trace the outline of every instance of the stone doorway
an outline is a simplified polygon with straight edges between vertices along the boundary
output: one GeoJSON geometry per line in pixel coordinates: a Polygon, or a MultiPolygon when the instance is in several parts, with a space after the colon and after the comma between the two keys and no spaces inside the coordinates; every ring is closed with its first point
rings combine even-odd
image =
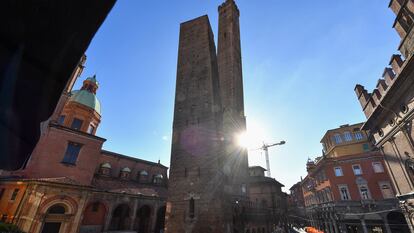
{"type": "Polygon", "coordinates": [[[62,226],[62,222],[63,222],[67,219],[66,212],[67,212],[65,206],[61,204],[55,204],[48,209],[45,216],[42,228],[42,233],[59,233],[61,230],[62,226]]]}

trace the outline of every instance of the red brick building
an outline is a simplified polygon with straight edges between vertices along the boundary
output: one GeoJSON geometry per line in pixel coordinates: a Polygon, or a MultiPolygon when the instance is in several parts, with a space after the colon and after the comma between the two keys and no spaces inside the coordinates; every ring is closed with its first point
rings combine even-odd
{"type": "Polygon", "coordinates": [[[41,126],[42,130],[40,138],[28,161],[22,169],[15,171],[4,171],[0,177],[0,213],[2,221],[12,222],[25,232],[42,233],[96,232],[124,230],[147,233],[152,232],[160,232],[164,226],[164,222],[167,188],[167,167],[157,162],[152,162],[107,151],[101,149],[105,139],[95,135],[101,120],[101,107],[96,95],[98,84],[96,77],[90,77],[85,80],[81,89],[72,91],[73,84],[83,70],[84,57],[63,92],[54,114],[41,126]]]}
{"type": "Polygon", "coordinates": [[[385,166],[382,154],[372,146],[368,139],[368,132],[359,130],[363,123],[351,125],[344,125],[338,128],[327,131],[321,141],[324,148],[324,154],[314,160],[308,160],[307,165],[308,174],[302,182],[302,186],[307,215],[309,220],[309,224],[326,232],[333,233],[345,232],[352,233],[366,233],[381,232],[386,233],[397,232],[407,232],[408,228],[404,226],[392,224],[397,216],[401,214],[394,193],[390,178],[385,166]]]}
{"type": "Polygon", "coordinates": [[[301,181],[295,184],[289,189],[290,191],[287,204],[288,204],[288,213],[289,223],[293,224],[294,225],[305,225],[306,221],[305,222],[306,215],[305,210],[305,206],[303,192],[302,188],[301,181]]]}

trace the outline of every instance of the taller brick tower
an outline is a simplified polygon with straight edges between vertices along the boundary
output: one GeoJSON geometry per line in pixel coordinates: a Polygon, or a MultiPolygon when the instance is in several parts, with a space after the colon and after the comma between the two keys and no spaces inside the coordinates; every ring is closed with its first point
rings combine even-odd
{"type": "Polygon", "coordinates": [[[229,232],[231,218],[226,207],[226,199],[223,192],[224,184],[224,177],[222,173],[223,161],[223,139],[221,135],[222,119],[222,109],[220,98],[219,80],[215,46],[213,36],[208,17],[204,16],[180,24],[180,32],[176,86],[175,107],[174,111],[173,130],[168,201],[166,213],[166,225],[165,229],[167,233],[174,233],[195,232],[199,233],[208,232],[214,233],[229,232]]]}
{"type": "Polygon", "coordinates": [[[225,174],[229,176],[231,186],[229,190],[234,195],[241,196],[245,196],[247,192],[245,182],[248,176],[248,165],[247,150],[240,147],[236,140],[238,135],[246,130],[246,122],[244,112],[243,83],[242,76],[242,68],[239,21],[239,11],[237,6],[233,0],[227,0],[218,8],[219,14],[218,47],[218,65],[221,95],[221,100],[223,108],[223,134],[226,141],[225,145],[226,157],[226,162],[224,168],[225,174]]]}

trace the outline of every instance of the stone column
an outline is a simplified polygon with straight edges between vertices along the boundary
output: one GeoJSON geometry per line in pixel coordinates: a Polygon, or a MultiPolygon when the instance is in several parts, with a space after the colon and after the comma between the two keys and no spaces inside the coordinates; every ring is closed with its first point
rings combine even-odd
{"type": "Polygon", "coordinates": [[[366,224],[365,219],[362,218],[360,219],[363,230],[364,233],[368,233],[367,227],[366,224]]]}
{"type": "Polygon", "coordinates": [[[108,204],[107,209],[106,217],[105,218],[105,222],[103,227],[103,231],[108,231],[112,218],[113,208],[114,210],[114,204],[111,199],[107,200],[105,195],[103,198],[104,199],[108,201],[106,203],[108,204]]]}
{"type": "Polygon", "coordinates": [[[83,220],[83,215],[84,211],[87,206],[86,206],[89,199],[89,196],[87,191],[82,191],[81,193],[81,197],[79,201],[78,208],[73,219],[71,230],[70,232],[77,233],[75,232],[79,232],[81,224],[82,218],[83,220]]]}
{"type": "Polygon", "coordinates": [[[134,198],[132,206],[133,206],[132,209],[131,218],[130,216],[131,221],[129,226],[129,230],[133,230],[136,218],[136,214],[138,205],[138,202],[136,198],[134,198]]]}
{"type": "Polygon", "coordinates": [[[153,206],[153,210],[152,217],[150,219],[150,232],[154,232],[155,230],[155,225],[157,221],[157,214],[159,206],[158,202],[153,206]]]}

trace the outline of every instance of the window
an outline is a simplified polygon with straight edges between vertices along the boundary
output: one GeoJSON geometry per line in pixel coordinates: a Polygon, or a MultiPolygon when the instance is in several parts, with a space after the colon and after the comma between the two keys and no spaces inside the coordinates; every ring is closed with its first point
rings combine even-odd
{"type": "Polygon", "coordinates": [[[63,125],[65,119],[65,115],[60,115],[58,119],[58,124],[63,125]]]}
{"type": "Polygon", "coordinates": [[[189,202],[189,216],[190,218],[194,218],[195,214],[195,205],[194,200],[192,197],[189,202]]]}
{"type": "Polygon", "coordinates": [[[247,193],[247,189],[246,184],[242,184],[241,186],[241,190],[242,194],[246,194],[247,193]]]}
{"type": "Polygon", "coordinates": [[[156,174],[158,175],[154,175],[153,178],[153,183],[156,184],[162,184],[163,182],[163,175],[161,174],[156,174]]]}
{"type": "Polygon", "coordinates": [[[345,141],[352,141],[352,137],[351,133],[347,131],[348,132],[344,132],[344,137],[345,141]]]}
{"type": "Polygon", "coordinates": [[[71,128],[76,130],[80,130],[82,125],[83,121],[77,118],[74,118],[72,122],[71,128]]]}
{"type": "Polygon", "coordinates": [[[360,165],[356,164],[358,165],[352,165],[353,171],[355,175],[361,175],[362,174],[362,170],[360,165]]]}
{"type": "Polygon", "coordinates": [[[336,167],[334,168],[335,174],[335,176],[343,176],[343,172],[341,167],[336,167]]]}
{"type": "Polygon", "coordinates": [[[55,204],[57,205],[54,205],[48,209],[47,213],[52,214],[64,214],[66,212],[65,207],[59,204],[55,204]]]}
{"type": "Polygon", "coordinates": [[[361,146],[363,147],[363,151],[369,151],[370,149],[368,144],[366,143],[365,143],[361,146]]]}
{"type": "Polygon", "coordinates": [[[387,181],[383,182],[379,182],[379,185],[384,199],[390,198],[394,198],[394,194],[392,189],[391,188],[390,183],[387,181]]]}
{"type": "Polygon", "coordinates": [[[358,131],[354,133],[356,141],[357,140],[362,140],[363,138],[363,136],[361,131],[358,131]]]}
{"type": "Polygon", "coordinates": [[[347,185],[340,185],[339,187],[339,191],[341,196],[341,200],[351,200],[347,185]]]}
{"type": "Polygon", "coordinates": [[[15,200],[19,191],[19,189],[14,189],[12,194],[10,200],[13,200],[11,201],[15,200]]]}
{"type": "Polygon", "coordinates": [[[63,159],[62,162],[64,163],[71,164],[75,165],[76,163],[79,152],[80,152],[81,144],[76,143],[72,142],[69,142],[63,159]]]}
{"type": "Polygon", "coordinates": [[[141,171],[140,171],[137,178],[138,180],[138,182],[147,182],[148,180],[148,172],[144,170],[143,170],[141,171]]]}
{"type": "Polygon", "coordinates": [[[372,164],[374,172],[377,173],[383,173],[384,171],[384,169],[381,162],[373,162],[372,164]]]}
{"type": "Polygon", "coordinates": [[[369,191],[368,190],[367,186],[363,185],[359,186],[359,187],[361,198],[362,199],[370,199],[369,191]]]}
{"type": "Polygon", "coordinates": [[[341,138],[340,134],[335,134],[334,136],[334,140],[336,144],[340,144],[342,142],[342,138],[341,138]]]}
{"type": "Polygon", "coordinates": [[[87,131],[90,135],[91,134],[94,132],[95,127],[91,124],[91,126],[90,124],[87,131]]]}

